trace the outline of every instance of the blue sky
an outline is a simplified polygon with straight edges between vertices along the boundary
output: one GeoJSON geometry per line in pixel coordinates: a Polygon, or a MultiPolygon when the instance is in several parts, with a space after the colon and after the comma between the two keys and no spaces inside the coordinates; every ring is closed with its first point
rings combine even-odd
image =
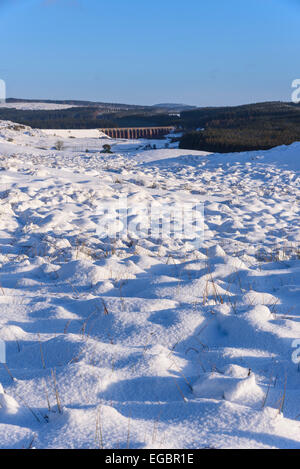
{"type": "Polygon", "coordinates": [[[6,80],[8,96],[29,98],[70,99],[81,99],[142,104],[153,104],[161,102],[176,102],[200,105],[226,105],[269,100],[290,100],[292,79],[300,78],[300,0],[151,0],[16,0],[0,0],[0,78],[6,80]]]}

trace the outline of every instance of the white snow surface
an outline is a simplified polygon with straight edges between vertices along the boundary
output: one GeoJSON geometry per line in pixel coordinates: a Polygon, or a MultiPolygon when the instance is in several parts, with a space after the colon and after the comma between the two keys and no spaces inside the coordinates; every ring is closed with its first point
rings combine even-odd
{"type": "Polygon", "coordinates": [[[0,365],[0,448],[300,448],[300,369],[292,358],[294,341],[300,338],[300,262],[299,257],[300,143],[265,151],[224,155],[165,148],[166,141],[138,141],[111,140],[113,155],[99,153],[107,140],[87,131],[69,137],[68,133],[59,133],[65,145],[61,152],[54,149],[57,135],[1,121],[0,126],[0,337],[7,344],[7,366],[0,365]],[[171,205],[190,198],[205,203],[205,242],[197,251],[186,240],[176,241],[170,237],[120,240],[114,243],[97,235],[97,208],[103,203],[113,203],[119,194],[127,192],[135,201],[163,200],[171,205]],[[149,143],[158,145],[156,150],[145,149],[149,143]]]}
{"type": "Polygon", "coordinates": [[[51,110],[60,110],[69,109],[75,107],[79,107],[75,105],[62,104],[54,103],[32,102],[17,102],[11,103],[1,102],[0,104],[0,108],[5,108],[12,109],[33,111],[46,110],[50,111],[51,110]]]}
{"type": "Polygon", "coordinates": [[[101,137],[106,138],[110,138],[104,134],[104,133],[97,129],[43,129],[43,133],[47,135],[52,136],[63,138],[79,138],[83,139],[84,138],[99,138],[101,137]]]}

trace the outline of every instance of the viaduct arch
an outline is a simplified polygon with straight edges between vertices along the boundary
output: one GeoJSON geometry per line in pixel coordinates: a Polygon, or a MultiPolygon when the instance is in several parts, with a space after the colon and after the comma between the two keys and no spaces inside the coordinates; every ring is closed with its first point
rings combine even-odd
{"type": "Polygon", "coordinates": [[[118,139],[119,138],[130,139],[147,138],[160,137],[168,134],[174,131],[174,127],[169,126],[167,127],[147,127],[125,128],[104,128],[98,129],[109,137],[118,139]]]}

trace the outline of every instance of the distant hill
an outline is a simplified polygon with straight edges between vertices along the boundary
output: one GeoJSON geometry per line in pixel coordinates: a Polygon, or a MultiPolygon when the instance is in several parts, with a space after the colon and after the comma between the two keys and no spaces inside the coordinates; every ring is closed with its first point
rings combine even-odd
{"type": "Polygon", "coordinates": [[[300,141],[300,105],[286,102],[273,102],[257,103],[231,107],[216,107],[194,108],[188,105],[181,104],[163,103],[152,106],[146,106],[71,100],[34,100],[10,98],[7,103],[44,103],[60,105],[64,105],[68,108],[48,109],[41,109],[30,106],[24,108],[0,107],[0,120],[7,120],[37,128],[48,129],[80,129],[125,127],[170,126],[178,127],[183,133],[180,143],[181,148],[223,153],[253,150],[262,150],[281,145],[288,145],[296,141],[300,141]]]}
{"type": "Polygon", "coordinates": [[[196,106],[194,106],[183,104],[169,103],[165,103],[154,105],[136,105],[120,103],[111,103],[96,101],[72,100],[61,100],[39,99],[35,99],[13,98],[13,97],[6,100],[7,103],[39,103],[56,104],[72,106],[97,107],[102,107],[124,109],[154,109],[152,108],[171,110],[187,110],[196,109],[196,106]]]}
{"type": "Polygon", "coordinates": [[[153,105],[154,108],[158,108],[167,109],[167,110],[180,112],[181,111],[195,109],[198,107],[189,105],[184,104],[168,103],[163,103],[159,104],[153,105]]]}
{"type": "Polygon", "coordinates": [[[6,101],[8,103],[38,103],[59,104],[73,106],[91,107],[126,110],[127,109],[143,109],[146,107],[152,107],[150,106],[133,105],[117,103],[95,102],[91,101],[73,100],[59,100],[37,99],[8,98],[6,101]]]}
{"type": "Polygon", "coordinates": [[[82,129],[124,127],[169,126],[177,125],[179,118],[177,115],[172,116],[167,108],[159,107],[121,104],[115,103],[108,103],[74,100],[46,100],[9,98],[3,107],[0,106],[0,120],[7,120],[37,128],[48,129],[46,128],[59,129],[82,129]]]}
{"type": "Polygon", "coordinates": [[[225,153],[230,152],[266,149],[281,145],[288,145],[296,141],[300,141],[300,105],[286,102],[265,102],[232,107],[210,107],[181,112],[181,124],[185,132],[180,143],[181,148],[225,153]]]}

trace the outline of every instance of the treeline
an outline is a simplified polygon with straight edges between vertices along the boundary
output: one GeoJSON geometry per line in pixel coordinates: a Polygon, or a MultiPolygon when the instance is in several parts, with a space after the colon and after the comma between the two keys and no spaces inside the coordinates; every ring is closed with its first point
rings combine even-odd
{"type": "Polygon", "coordinates": [[[132,105],[128,104],[99,102],[78,100],[62,100],[40,99],[27,99],[11,98],[7,98],[5,102],[13,104],[16,103],[40,103],[59,104],[63,104],[71,106],[93,107],[97,107],[99,109],[125,109],[123,110],[131,109],[135,109],[135,110],[139,109],[150,108],[150,106],[132,105]]]}
{"type": "Polygon", "coordinates": [[[232,107],[206,108],[184,111],[178,116],[157,108],[138,108],[111,110],[104,110],[100,107],[91,105],[57,110],[20,110],[5,108],[0,108],[0,120],[8,120],[36,128],[71,129],[166,126],[174,126],[183,131],[184,134],[180,141],[180,148],[201,150],[213,152],[231,152],[251,150],[268,149],[278,145],[289,144],[300,139],[300,105],[278,102],[271,102],[232,107]]]}
{"type": "Polygon", "coordinates": [[[241,129],[208,129],[203,132],[191,132],[184,134],[180,141],[180,148],[185,149],[190,149],[206,151],[216,153],[221,153],[236,152],[258,150],[265,150],[282,145],[288,145],[296,141],[300,141],[300,128],[282,130],[260,129],[253,130],[246,128],[241,129]]]}
{"type": "Polygon", "coordinates": [[[173,116],[155,111],[145,111],[137,113],[136,109],[127,111],[104,113],[97,108],[89,106],[90,107],[77,107],[60,110],[19,110],[7,108],[0,108],[0,120],[9,120],[18,123],[36,128],[44,129],[48,128],[55,129],[76,129],[99,128],[136,127],[161,126],[177,125],[180,121],[179,117],[173,116]]]}
{"type": "Polygon", "coordinates": [[[119,115],[115,116],[112,114],[107,115],[107,119],[108,118],[114,121],[117,126],[121,128],[128,127],[145,127],[168,126],[176,126],[181,124],[180,117],[172,116],[167,114],[159,113],[152,114],[148,113],[138,114],[129,114],[129,113],[125,115],[119,115]]]}
{"type": "Polygon", "coordinates": [[[49,128],[56,129],[82,129],[104,127],[102,128],[116,127],[116,124],[112,121],[106,118],[101,119],[97,119],[98,111],[90,107],[87,108],[82,107],[60,110],[20,110],[5,108],[0,108],[0,120],[8,120],[36,128],[45,129],[49,128]]]}
{"type": "Polygon", "coordinates": [[[264,120],[288,118],[297,119],[299,114],[300,106],[292,103],[276,102],[266,102],[230,107],[213,107],[199,108],[195,110],[187,111],[183,111],[181,114],[181,120],[185,129],[195,129],[206,126],[214,121],[227,122],[238,122],[242,120],[246,121],[253,120],[264,120]]]}
{"type": "Polygon", "coordinates": [[[194,111],[183,112],[181,116],[182,124],[185,132],[180,142],[180,148],[224,153],[231,152],[269,149],[283,144],[287,145],[300,140],[300,106],[289,103],[280,103],[263,103],[227,108],[205,108],[194,111]]]}

